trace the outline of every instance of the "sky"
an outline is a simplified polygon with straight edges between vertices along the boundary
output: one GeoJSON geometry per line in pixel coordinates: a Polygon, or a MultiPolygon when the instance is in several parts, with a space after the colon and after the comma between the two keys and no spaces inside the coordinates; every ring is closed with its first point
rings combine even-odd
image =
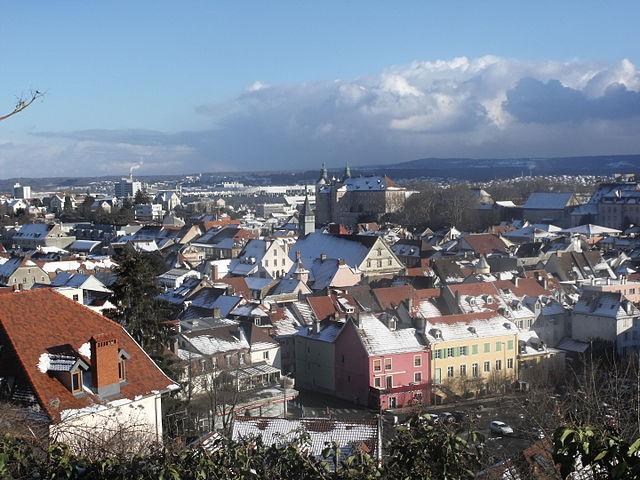
{"type": "Polygon", "coordinates": [[[215,0],[58,1],[0,0],[0,114],[11,109],[17,95],[35,88],[48,94],[22,113],[0,123],[0,177],[121,175],[137,164],[139,174],[173,174],[224,171],[283,170],[317,168],[324,161],[328,166],[385,164],[427,157],[516,157],[640,153],[640,37],[637,26],[640,2],[634,1],[401,1],[235,1],[215,0]]]}

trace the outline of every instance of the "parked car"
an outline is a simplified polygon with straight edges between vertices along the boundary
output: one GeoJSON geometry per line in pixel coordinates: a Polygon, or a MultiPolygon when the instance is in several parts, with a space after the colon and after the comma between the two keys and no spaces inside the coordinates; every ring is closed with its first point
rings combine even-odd
{"type": "Polygon", "coordinates": [[[513,434],[513,430],[510,426],[503,422],[495,420],[490,423],[490,431],[495,434],[504,435],[508,435],[513,434]]]}
{"type": "Polygon", "coordinates": [[[451,423],[455,421],[455,418],[453,414],[449,412],[443,412],[439,414],[439,415],[443,423],[451,423]]]}

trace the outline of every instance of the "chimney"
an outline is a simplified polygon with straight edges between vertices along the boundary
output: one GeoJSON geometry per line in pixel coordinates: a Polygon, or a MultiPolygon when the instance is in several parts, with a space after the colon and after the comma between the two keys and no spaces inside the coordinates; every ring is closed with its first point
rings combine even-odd
{"type": "Polygon", "coordinates": [[[221,312],[220,307],[214,307],[213,310],[212,317],[215,319],[220,319],[221,317],[221,312]]]}
{"type": "Polygon", "coordinates": [[[212,264],[211,267],[211,276],[212,280],[218,280],[219,278],[219,269],[218,265],[212,264]]]}
{"type": "Polygon", "coordinates": [[[514,277],[513,282],[514,282],[514,286],[517,288],[519,285],[519,279],[520,281],[519,277],[514,277]]]}
{"type": "Polygon", "coordinates": [[[321,262],[322,262],[326,261],[327,257],[326,253],[322,253],[321,252],[320,257],[321,262]]]}
{"type": "Polygon", "coordinates": [[[316,320],[316,321],[313,322],[312,330],[314,334],[319,334],[321,329],[321,322],[316,320]]]}
{"type": "Polygon", "coordinates": [[[92,384],[99,396],[110,396],[120,393],[120,382],[118,372],[119,354],[118,342],[114,335],[107,334],[99,334],[94,336],[90,339],[92,384]]]}

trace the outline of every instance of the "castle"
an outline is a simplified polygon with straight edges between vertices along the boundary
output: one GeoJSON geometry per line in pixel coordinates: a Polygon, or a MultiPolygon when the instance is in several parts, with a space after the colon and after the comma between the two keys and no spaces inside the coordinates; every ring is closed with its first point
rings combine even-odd
{"type": "Polygon", "coordinates": [[[330,223],[337,223],[345,225],[354,225],[358,223],[378,221],[382,215],[402,210],[405,204],[406,194],[406,188],[398,187],[388,176],[368,176],[352,177],[348,163],[345,167],[343,178],[339,179],[333,178],[329,179],[326,167],[323,163],[320,177],[316,184],[316,198],[315,221],[317,225],[324,225],[330,223]]]}

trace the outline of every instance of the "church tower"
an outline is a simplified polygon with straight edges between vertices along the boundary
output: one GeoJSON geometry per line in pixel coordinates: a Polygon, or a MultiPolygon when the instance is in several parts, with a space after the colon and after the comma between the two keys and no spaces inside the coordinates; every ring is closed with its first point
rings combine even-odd
{"type": "Polygon", "coordinates": [[[308,192],[305,197],[305,201],[300,211],[299,216],[299,221],[298,225],[299,231],[299,236],[305,236],[311,233],[315,232],[315,216],[309,201],[308,192]]]}

